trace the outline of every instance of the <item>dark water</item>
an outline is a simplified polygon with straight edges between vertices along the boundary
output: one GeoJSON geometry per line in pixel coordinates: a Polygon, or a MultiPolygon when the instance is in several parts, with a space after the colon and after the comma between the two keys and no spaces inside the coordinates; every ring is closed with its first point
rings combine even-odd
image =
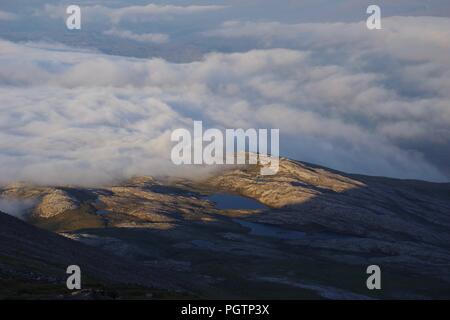
{"type": "Polygon", "coordinates": [[[250,229],[250,234],[253,235],[269,237],[288,240],[295,240],[304,238],[306,234],[303,232],[296,231],[283,229],[278,227],[257,223],[245,221],[238,219],[232,219],[236,222],[245,227],[250,229]]]}
{"type": "Polygon", "coordinates": [[[111,212],[112,211],[104,210],[97,210],[96,214],[101,215],[110,214],[111,212]]]}
{"type": "Polygon", "coordinates": [[[241,196],[223,193],[211,195],[206,197],[207,200],[213,201],[218,209],[241,210],[253,210],[266,209],[266,206],[257,201],[256,200],[241,196]]]}

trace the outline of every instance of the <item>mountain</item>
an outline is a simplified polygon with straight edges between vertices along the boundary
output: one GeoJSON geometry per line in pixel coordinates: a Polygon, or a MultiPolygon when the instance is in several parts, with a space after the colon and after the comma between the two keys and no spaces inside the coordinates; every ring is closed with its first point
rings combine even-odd
{"type": "Polygon", "coordinates": [[[95,297],[100,298],[109,298],[120,297],[119,293],[128,293],[130,297],[136,292],[149,296],[162,297],[180,296],[182,291],[165,275],[152,273],[150,269],[137,266],[132,262],[114,255],[66,238],[57,234],[37,228],[0,211],[0,298],[66,298],[70,297],[83,298],[95,297]],[[82,286],[90,288],[73,294],[66,289],[67,267],[74,264],[80,266],[82,273],[82,286]]]}
{"type": "MultiPolygon", "coordinates": [[[[16,184],[1,189],[1,198],[34,203],[25,214],[27,223],[2,215],[2,233],[35,237],[27,241],[21,239],[21,251],[8,251],[8,244],[15,241],[2,238],[0,256],[15,257],[25,260],[29,257],[37,257],[41,263],[55,264],[92,264],[92,274],[106,258],[97,259],[97,252],[111,259],[123,259],[122,283],[130,283],[128,277],[149,274],[147,283],[141,280],[133,281],[146,288],[167,289],[166,294],[183,294],[205,298],[318,298],[341,299],[398,298],[450,298],[450,184],[444,184],[347,174],[322,167],[282,158],[278,175],[261,177],[257,166],[245,166],[229,169],[199,180],[169,178],[137,177],[114,186],[94,188],[39,186],[16,184]],[[382,290],[368,290],[366,286],[366,267],[378,264],[382,271],[382,290]],[[40,244],[50,242],[59,248],[50,255],[40,244]],[[66,247],[74,247],[80,256],[74,257],[66,247]],[[131,260],[139,272],[129,270],[131,260]],[[161,280],[166,277],[172,279],[172,283],[161,280]]],[[[105,289],[110,287],[108,275],[117,269],[111,266],[99,280],[105,289]]]]}

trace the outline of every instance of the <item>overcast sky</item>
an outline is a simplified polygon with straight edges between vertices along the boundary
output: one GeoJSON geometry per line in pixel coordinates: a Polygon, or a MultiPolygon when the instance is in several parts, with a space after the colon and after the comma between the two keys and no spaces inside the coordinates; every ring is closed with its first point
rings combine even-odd
{"type": "Polygon", "coordinates": [[[35,0],[2,0],[0,6],[0,184],[22,179],[45,183],[97,184],[132,175],[153,174],[181,174],[170,165],[170,132],[177,127],[191,128],[193,120],[203,120],[209,127],[228,128],[280,128],[282,155],[350,172],[438,181],[450,181],[450,2],[446,0],[417,0],[377,1],[382,10],[382,30],[368,30],[365,23],[367,6],[373,1],[276,0],[184,1],[69,1],[80,5],[82,10],[82,30],[76,31],[66,30],[65,1],[35,0]]]}

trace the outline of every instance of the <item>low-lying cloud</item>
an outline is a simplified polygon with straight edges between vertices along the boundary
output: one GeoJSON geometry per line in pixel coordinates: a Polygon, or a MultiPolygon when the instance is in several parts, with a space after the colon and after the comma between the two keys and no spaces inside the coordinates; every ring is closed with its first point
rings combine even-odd
{"type": "Polygon", "coordinates": [[[0,21],[7,21],[16,20],[18,18],[16,14],[0,10],[0,21]]]}
{"type": "Polygon", "coordinates": [[[233,22],[209,33],[209,37],[245,37],[257,42],[259,49],[240,53],[210,53],[200,61],[182,64],[170,63],[162,59],[133,59],[29,43],[22,44],[0,41],[0,159],[0,183],[23,180],[49,184],[99,184],[134,175],[192,174],[192,168],[177,169],[170,162],[170,132],[178,127],[192,128],[192,120],[204,120],[205,126],[223,128],[281,128],[281,154],[351,172],[440,181],[449,179],[450,139],[450,64],[448,53],[450,23],[448,19],[428,18],[390,18],[384,25],[383,34],[369,33],[363,23],[340,24],[343,33],[335,31],[336,26],[328,24],[288,25],[272,25],[273,34],[260,32],[264,26],[233,22]],[[416,33],[408,31],[413,25],[416,33]]]}
{"type": "MultiPolygon", "coordinates": [[[[113,24],[117,24],[121,22],[138,22],[163,19],[179,16],[197,14],[220,10],[226,7],[217,5],[191,5],[183,6],[167,4],[168,5],[150,4],[145,5],[133,5],[118,7],[109,7],[101,5],[86,5],[82,7],[83,17],[90,21],[97,20],[107,20],[113,24]]],[[[43,8],[35,11],[35,15],[41,16],[45,16],[56,19],[63,19],[66,15],[66,7],[68,6],[46,4],[43,8]]]]}
{"type": "Polygon", "coordinates": [[[20,219],[25,219],[32,209],[36,204],[36,201],[30,199],[30,200],[2,198],[0,198],[0,211],[8,214],[20,219]]]}
{"type": "Polygon", "coordinates": [[[128,30],[121,30],[113,28],[104,32],[105,35],[115,36],[121,38],[146,43],[151,43],[160,44],[165,43],[169,41],[169,37],[167,34],[155,33],[142,33],[140,34],[132,32],[128,30]]]}

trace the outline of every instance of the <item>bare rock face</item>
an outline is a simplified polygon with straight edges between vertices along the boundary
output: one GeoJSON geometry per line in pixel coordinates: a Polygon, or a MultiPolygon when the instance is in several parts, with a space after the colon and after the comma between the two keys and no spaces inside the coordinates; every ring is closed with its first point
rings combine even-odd
{"type": "Polygon", "coordinates": [[[326,230],[348,235],[385,240],[413,239],[438,245],[450,243],[450,236],[447,231],[450,224],[450,186],[446,184],[437,184],[420,181],[414,181],[351,175],[287,159],[281,159],[279,172],[272,176],[260,176],[257,170],[246,168],[225,172],[204,182],[211,188],[241,195],[258,200],[272,208],[253,219],[266,223],[301,228],[310,225],[318,226],[326,230]]]}
{"type": "Polygon", "coordinates": [[[79,201],[65,192],[61,190],[56,189],[51,192],[45,195],[35,210],[35,214],[43,218],[50,218],[58,215],[69,210],[74,210],[79,208],[79,201]]]}
{"type": "Polygon", "coordinates": [[[342,192],[353,189],[364,187],[364,183],[325,169],[306,165],[301,163],[282,158],[280,162],[279,172],[275,175],[269,176],[261,176],[258,170],[248,168],[227,171],[206,181],[206,183],[215,189],[221,189],[228,192],[237,193],[255,199],[273,208],[279,208],[291,205],[302,204],[322,193],[327,192],[342,192]]]}
{"type": "Polygon", "coordinates": [[[100,193],[96,194],[98,200],[92,205],[98,210],[109,213],[103,217],[111,224],[123,226],[132,221],[135,225],[140,224],[155,223],[167,223],[174,222],[182,216],[184,219],[201,220],[207,218],[207,212],[215,211],[212,204],[192,196],[188,193],[184,193],[177,189],[158,184],[149,185],[137,179],[133,179],[123,185],[104,189],[100,193]],[[140,183],[134,184],[137,180],[140,183]]]}
{"type": "Polygon", "coordinates": [[[6,199],[17,201],[23,201],[27,203],[32,203],[33,205],[30,211],[34,217],[42,218],[46,219],[57,216],[67,211],[78,209],[80,205],[80,201],[66,192],[64,188],[40,186],[28,185],[24,183],[17,183],[9,185],[3,189],[0,189],[0,197],[6,199]]]}

